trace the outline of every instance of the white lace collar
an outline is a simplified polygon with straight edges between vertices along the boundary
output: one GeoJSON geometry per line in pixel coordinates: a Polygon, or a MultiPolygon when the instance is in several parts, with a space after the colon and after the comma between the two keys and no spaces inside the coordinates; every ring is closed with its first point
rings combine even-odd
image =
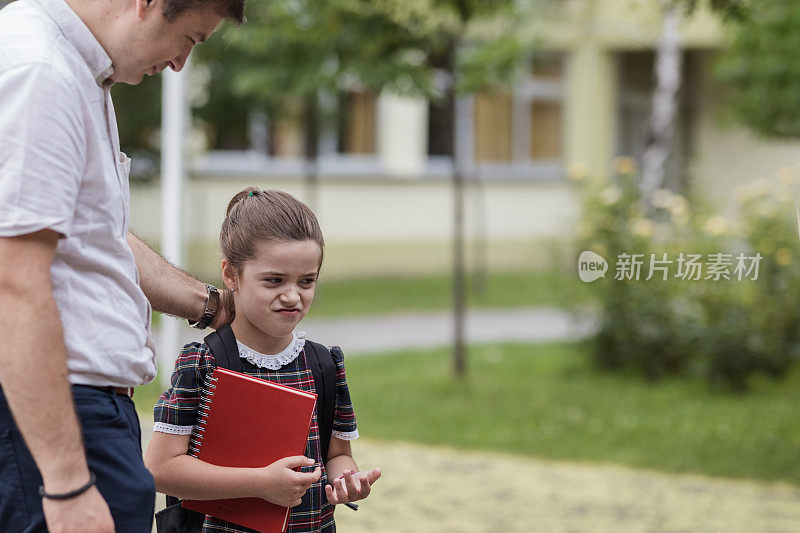
{"type": "Polygon", "coordinates": [[[258,367],[273,370],[278,370],[283,366],[295,360],[301,352],[305,344],[306,333],[303,331],[296,331],[292,333],[293,339],[286,348],[276,355],[269,355],[260,353],[256,351],[237,340],[237,344],[240,356],[242,358],[258,367]]]}

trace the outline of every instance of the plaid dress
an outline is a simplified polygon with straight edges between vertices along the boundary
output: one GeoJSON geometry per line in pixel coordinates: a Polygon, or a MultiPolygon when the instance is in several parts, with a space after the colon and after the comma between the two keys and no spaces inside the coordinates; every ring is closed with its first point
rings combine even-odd
{"type": "MultiPolygon", "coordinates": [[[[169,389],[161,395],[154,409],[154,430],[174,434],[192,434],[198,419],[198,409],[206,378],[216,367],[216,362],[208,346],[204,343],[191,343],[184,346],[176,362],[169,389]]],[[[301,504],[290,510],[287,532],[296,533],[334,531],[334,506],[327,502],[324,489],[327,482],[327,475],[323,464],[321,477],[303,496],[301,504]]],[[[313,376],[303,350],[294,359],[275,370],[256,365],[242,357],[241,361],[243,373],[265,380],[315,393],[313,376]]],[[[333,436],[347,440],[358,438],[355,416],[346,381],[343,353],[339,347],[332,347],[331,352],[336,368],[336,406],[333,424],[333,436]]],[[[305,453],[309,457],[322,464],[321,452],[317,414],[315,409],[305,453]]],[[[203,527],[203,533],[236,532],[250,532],[254,530],[208,516],[203,527]]],[[[304,341],[295,334],[293,344],[304,341]]],[[[312,471],[304,467],[301,471],[312,471]]]]}

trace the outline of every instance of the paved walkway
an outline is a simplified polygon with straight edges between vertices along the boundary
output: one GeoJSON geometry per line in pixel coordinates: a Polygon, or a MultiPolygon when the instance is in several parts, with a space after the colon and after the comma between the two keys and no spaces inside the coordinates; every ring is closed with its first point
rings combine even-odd
{"type": "MultiPolygon", "coordinates": [[[[452,344],[454,333],[454,323],[452,313],[444,312],[429,312],[367,317],[353,319],[319,320],[309,320],[301,323],[310,338],[327,345],[340,344],[348,355],[363,353],[377,353],[384,350],[411,349],[424,349],[452,344]]],[[[496,310],[473,310],[468,313],[465,325],[466,339],[470,343],[513,342],[533,342],[575,339],[585,336],[590,329],[586,321],[578,322],[571,314],[555,308],[511,308],[496,310]]]]}
{"type": "MultiPolygon", "coordinates": [[[[340,345],[348,356],[363,354],[375,354],[388,350],[411,349],[423,349],[451,345],[454,333],[453,316],[450,312],[418,312],[414,313],[350,317],[339,319],[309,319],[302,322],[299,328],[306,331],[309,338],[326,345],[340,345]]],[[[467,341],[471,343],[556,341],[582,338],[591,331],[591,322],[585,319],[577,319],[572,314],[556,308],[539,307],[535,308],[514,308],[495,310],[472,310],[468,313],[465,326],[467,341]]],[[[202,333],[187,327],[180,335],[183,340],[201,340],[202,333]]]]}
{"type": "MultiPolygon", "coordinates": [[[[472,452],[402,443],[389,443],[360,439],[353,442],[354,455],[362,468],[382,467],[382,476],[357,513],[345,508],[336,509],[338,529],[350,533],[525,533],[529,532],[564,533],[675,533],[682,532],[782,533],[796,532],[800,523],[800,489],[786,485],[729,480],[691,475],[674,475],[609,465],[550,461],[488,453],[472,452]]],[[[157,509],[163,508],[163,495],[158,495],[157,509]]]]}

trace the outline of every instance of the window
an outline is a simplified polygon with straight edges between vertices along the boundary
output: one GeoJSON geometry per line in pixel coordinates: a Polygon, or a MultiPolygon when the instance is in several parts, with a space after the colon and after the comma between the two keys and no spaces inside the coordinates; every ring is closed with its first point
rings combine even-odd
{"type": "Polygon", "coordinates": [[[476,95],[474,102],[475,160],[480,163],[533,164],[552,164],[560,162],[563,154],[563,62],[561,54],[548,53],[537,56],[532,65],[530,76],[517,85],[512,92],[499,90],[476,95]]]}
{"type": "Polygon", "coordinates": [[[374,154],[376,150],[376,99],[375,94],[369,91],[357,91],[344,94],[340,99],[340,107],[342,114],[339,127],[338,152],[345,154],[374,154]]]}
{"type": "Polygon", "coordinates": [[[562,103],[555,101],[533,101],[530,105],[530,158],[534,160],[560,159],[563,154],[563,128],[562,103]]]}
{"type": "Polygon", "coordinates": [[[475,156],[476,161],[498,162],[502,161],[509,162],[512,158],[512,116],[513,98],[508,92],[497,92],[480,94],[475,97],[474,102],[475,156]]]}
{"type": "Polygon", "coordinates": [[[454,102],[451,92],[446,97],[429,103],[428,132],[428,156],[451,156],[453,153],[453,131],[454,109],[454,102]]]}
{"type": "Polygon", "coordinates": [[[527,149],[527,158],[535,161],[550,160],[560,160],[563,156],[563,67],[563,58],[561,54],[551,53],[546,53],[538,56],[533,60],[532,75],[523,94],[530,99],[528,105],[529,127],[529,134],[530,140],[527,149]]]}

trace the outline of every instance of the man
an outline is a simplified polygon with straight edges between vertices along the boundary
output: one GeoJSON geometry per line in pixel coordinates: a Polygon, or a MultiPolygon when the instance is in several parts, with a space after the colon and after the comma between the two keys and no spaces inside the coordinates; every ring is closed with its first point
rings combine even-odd
{"type": "MultiPolygon", "coordinates": [[[[128,160],[121,152],[109,89],[114,82],[135,83],[168,67],[181,70],[194,45],[206,39],[225,17],[242,23],[244,0],[19,0],[0,10],[0,305],[0,528],[4,532],[150,532],[154,505],[153,479],[142,464],[138,420],[130,398],[132,388],[156,377],[155,355],[149,333],[150,307],[209,325],[219,302],[219,293],[171,266],[128,232],[128,160]]],[[[212,327],[225,320],[219,313],[212,327]]]]}

